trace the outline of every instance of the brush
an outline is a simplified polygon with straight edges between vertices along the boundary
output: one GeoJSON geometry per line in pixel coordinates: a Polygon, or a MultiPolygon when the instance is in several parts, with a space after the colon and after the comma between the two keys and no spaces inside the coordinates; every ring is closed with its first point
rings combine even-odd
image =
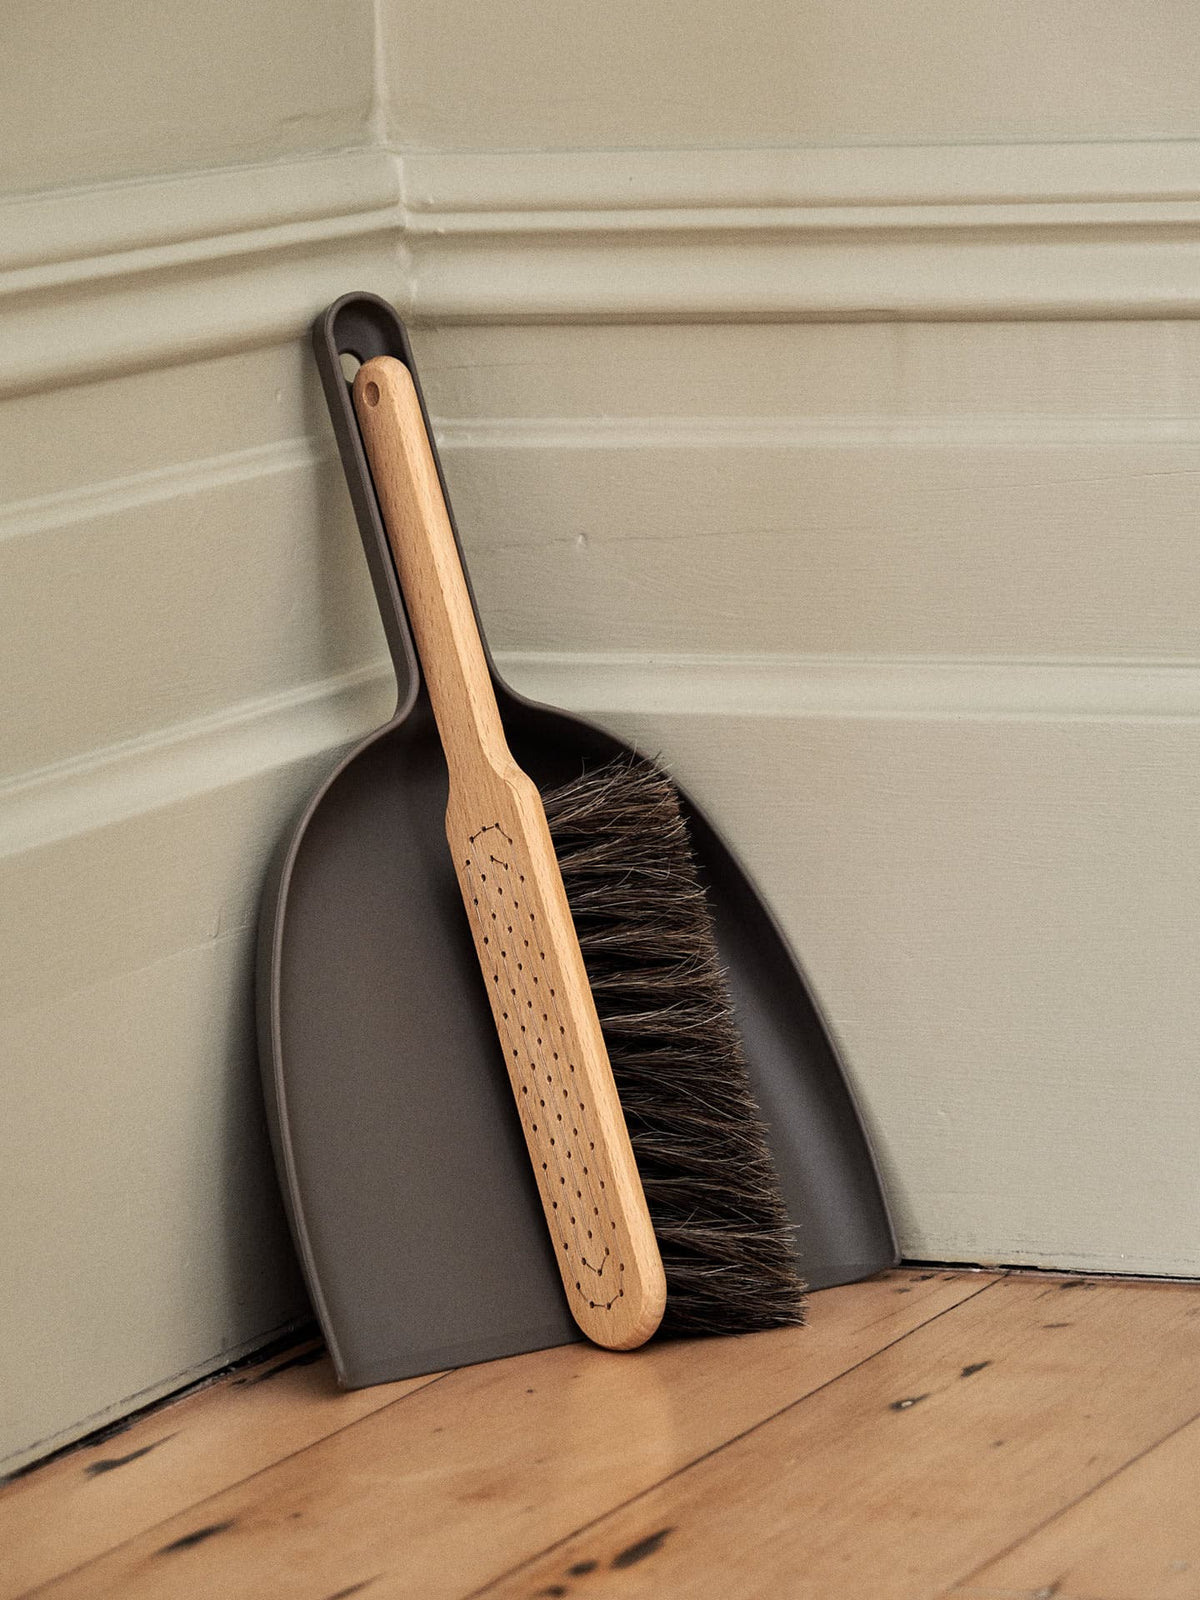
{"type": "Polygon", "coordinates": [[[674,788],[657,766],[641,761],[613,763],[543,796],[509,751],[472,605],[412,378],[403,362],[381,356],[361,366],[354,380],[354,406],[449,771],[447,839],[568,1303],[583,1333],[614,1350],[637,1347],[656,1332],[727,1333],[800,1322],[804,1291],[793,1266],[791,1230],[742,1057],[709,916],[674,788]]]}

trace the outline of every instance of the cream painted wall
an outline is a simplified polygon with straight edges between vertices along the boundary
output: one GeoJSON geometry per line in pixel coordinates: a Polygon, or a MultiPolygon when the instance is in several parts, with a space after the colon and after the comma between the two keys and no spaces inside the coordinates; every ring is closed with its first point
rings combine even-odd
{"type": "Polygon", "coordinates": [[[453,328],[426,332],[419,347],[481,606],[517,686],[595,717],[664,756],[721,823],[774,902],[841,1039],[879,1146],[904,1251],[912,1257],[1013,1263],[1194,1275],[1200,1206],[1193,1174],[1200,1111],[1195,1082],[1200,831],[1194,776],[1200,756],[1200,675],[1195,664],[1195,519],[1200,497],[1200,333],[1195,322],[1111,322],[453,328]]]}
{"type": "Polygon", "coordinates": [[[69,7],[11,0],[5,7],[0,72],[4,138],[0,141],[0,192],[27,191],[268,159],[366,142],[374,102],[373,25],[370,0],[333,0],[297,5],[285,0],[216,0],[189,7],[156,5],[140,0],[95,0],[69,7]]]}
{"type": "Polygon", "coordinates": [[[260,886],[270,852],[338,746],[386,717],[393,688],[302,334],[319,305],[359,281],[399,295],[395,163],[367,142],[375,98],[372,13],[369,4],[206,6],[189,12],[124,3],[80,8],[8,7],[0,56],[0,185],[14,193],[0,204],[0,678],[0,1389],[0,1464],[15,1466],[202,1374],[308,1314],[279,1205],[264,1130],[253,1039],[253,947],[260,886]]]}
{"type": "Polygon", "coordinates": [[[251,941],[264,862],[335,749],[387,715],[392,687],[304,338],[312,314],[346,288],[374,288],[408,311],[483,609],[514,680],[660,748],[743,850],[806,959],[845,1049],[884,1158],[904,1248],[913,1255],[1195,1274],[1196,832],[1194,769],[1200,713],[1194,525],[1200,486],[1200,160],[1193,96],[1197,30],[1182,4],[838,5],[560,10],[515,0],[483,8],[345,5],[90,9],[66,30],[43,8],[9,8],[0,105],[0,680],[10,714],[0,722],[0,1393],[0,1459],[15,1466],[213,1367],[304,1314],[261,1129],[250,1015],[251,941]],[[49,72],[75,85],[71,101],[41,93],[49,72]]]}
{"type": "Polygon", "coordinates": [[[480,7],[467,0],[432,5],[390,0],[383,10],[393,139],[407,149],[502,150],[869,145],[1192,138],[1200,132],[1195,86],[1200,65],[1200,35],[1190,0],[1153,0],[1135,7],[1111,0],[928,0],[891,6],[878,0],[754,0],[734,6],[715,0],[699,5],[618,0],[603,6],[520,0],[480,7]]]}

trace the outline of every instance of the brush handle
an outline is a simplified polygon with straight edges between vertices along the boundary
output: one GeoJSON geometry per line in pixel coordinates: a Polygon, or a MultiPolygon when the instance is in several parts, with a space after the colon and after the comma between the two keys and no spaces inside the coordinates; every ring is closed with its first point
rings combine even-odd
{"type": "Polygon", "coordinates": [[[355,409],[450,774],[447,837],[570,1309],[586,1336],[609,1348],[633,1348],[648,1339],[661,1320],[666,1294],[663,1269],[539,793],[509,752],[464,574],[411,376],[404,364],[383,356],[361,366],[354,383],[355,409]]]}

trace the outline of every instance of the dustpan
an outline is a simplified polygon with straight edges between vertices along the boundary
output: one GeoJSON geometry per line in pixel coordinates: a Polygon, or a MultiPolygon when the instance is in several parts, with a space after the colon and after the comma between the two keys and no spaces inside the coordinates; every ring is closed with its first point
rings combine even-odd
{"type": "MultiPolygon", "coordinates": [[[[263,904],[259,965],[260,1056],[275,1159],[299,1259],[340,1381],[353,1388],[564,1343],[580,1337],[567,1308],[443,832],[447,774],[360,440],[342,361],[393,355],[417,377],[405,329],[384,300],[358,293],[337,301],[313,326],[317,358],[400,690],[393,719],[346,754],[310,800],[277,858],[263,904]]],[[[855,1281],[896,1263],[896,1246],[873,1154],[841,1062],[803,973],[761,896],[714,826],[684,793],[681,800],[709,898],[750,1072],[795,1230],[799,1270],[813,1289],[855,1281]]],[[[487,657],[509,744],[518,763],[545,789],[629,751],[621,741],[572,715],[535,704],[506,685],[487,657]]]]}

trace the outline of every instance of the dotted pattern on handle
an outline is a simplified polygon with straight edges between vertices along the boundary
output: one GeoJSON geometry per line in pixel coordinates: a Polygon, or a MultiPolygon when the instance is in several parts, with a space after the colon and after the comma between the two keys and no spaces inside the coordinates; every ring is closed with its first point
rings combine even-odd
{"type": "Polygon", "coordinates": [[[590,1158],[595,1149],[588,1108],[571,1057],[567,1024],[560,1005],[553,968],[539,937],[538,920],[515,844],[499,823],[490,823],[470,835],[463,861],[463,886],[489,988],[489,994],[527,1142],[551,1226],[565,1261],[576,1271],[575,1287],[592,1310],[611,1310],[625,1295],[616,1221],[606,1203],[604,1179],[592,1170],[590,1158]]]}

